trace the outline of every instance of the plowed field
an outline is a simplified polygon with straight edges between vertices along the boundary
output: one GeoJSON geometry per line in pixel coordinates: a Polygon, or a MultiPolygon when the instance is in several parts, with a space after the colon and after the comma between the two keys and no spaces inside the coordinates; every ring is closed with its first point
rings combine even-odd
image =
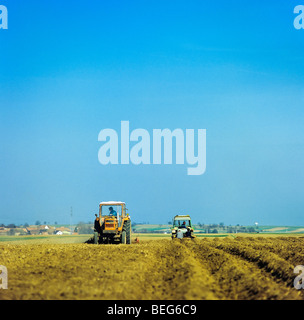
{"type": "Polygon", "coordinates": [[[303,290],[296,290],[292,284],[296,276],[293,272],[295,265],[304,265],[304,238],[298,237],[263,238],[259,237],[238,237],[232,238],[198,239],[181,241],[168,239],[145,241],[130,245],[57,244],[17,244],[1,243],[0,248],[0,265],[6,266],[8,271],[8,289],[0,291],[0,299],[115,299],[122,300],[159,299],[163,300],[170,299],[180,300],[197,299],[304,299],[303,290]]]}

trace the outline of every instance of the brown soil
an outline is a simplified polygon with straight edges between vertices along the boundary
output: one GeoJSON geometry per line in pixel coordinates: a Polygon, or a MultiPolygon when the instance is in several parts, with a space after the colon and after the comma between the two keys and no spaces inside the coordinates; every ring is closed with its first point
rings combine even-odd
{"type": "Polygon", "coordinates": [[[0,245],[0,265],[6,266],[8,271],[8,290],[0,290],[0,299],[109,299],[126,300],[155,299],[159,300],[220,299],[272,299],[276,300],[291,299],[303,299],[303,290],[296,290],[293,286],[293,281],[297,275],[293,273],[294,266],[304,264],[304,237],[264,238],[236,237],[238,238],[179,240],[151,240],[129,245],[58,244],[9,244],[5,243],[0,245]]]}

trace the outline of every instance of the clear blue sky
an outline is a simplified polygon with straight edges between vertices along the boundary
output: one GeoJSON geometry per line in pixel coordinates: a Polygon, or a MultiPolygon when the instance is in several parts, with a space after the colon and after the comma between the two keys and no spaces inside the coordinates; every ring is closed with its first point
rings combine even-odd
{"type": "Polygon", "coordinates": [[[264,1],[165,1],[66,1],[0,0],[0,4],[8,6],[9,29],[0,31],[0,223],[33,223],[37,220],[51,222],[68,223],[71,205],[73,209],[73,222],[93,220],[100,201],[119,200],[126,202],[133,220],[137,222],[165,223],[176,214],[190,214],[195,222],[251,225],[256,221],[261,224],[304,225],[304,31],[293,28],[294,8],[301,1],[272,0],[264,1]],[[187,176],[185,165],[102,166],[98,161],[98,151],[101,145],[97,140],[99,131],[105,128],[120,129],[121,120],[129,120],[131,128],[159,129],[168,128],[207,129],[207,170],[203,176],[187,176]]]}

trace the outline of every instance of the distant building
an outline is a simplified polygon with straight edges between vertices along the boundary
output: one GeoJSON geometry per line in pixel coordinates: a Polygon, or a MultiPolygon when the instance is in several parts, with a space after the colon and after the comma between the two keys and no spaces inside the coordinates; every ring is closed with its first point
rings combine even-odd
{"type": "Polygon", "coordinates": [[[27,227],[26,230],[27,234],[30,235],[38,235],[40,231],[41,230],[36,227],[27,227]]]}
{"type": "Polygon", "coordinates": [[[57,234],[56,232],[59,231],[61,231],[63,235],[64,234],[71,234],[71,230],[69,228],[65,227],[58,227],[56,228],[54,233],[57,234]]]}

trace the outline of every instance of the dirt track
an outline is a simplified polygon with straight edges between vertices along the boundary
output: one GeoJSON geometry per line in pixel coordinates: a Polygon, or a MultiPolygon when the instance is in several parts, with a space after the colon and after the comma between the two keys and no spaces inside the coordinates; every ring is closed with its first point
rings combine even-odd
{"type": "Polygon", "coordinates": [[[5,265],[8,270],[8,290],[0,290],[0,299],[163,299],[173,299],[177,300],[194,299],[303,299],[303,292],[292,287],[295,276],[293,270],[296,265],[304,264],[304,238],[250,238],[242,237],[234,239],[198,239],[186,241],[157,240],[145,241],[138,244],[126,245],[59,244],[36,244],[20,245],[4,244],[0,245],[0,265],[5,265]]]}

